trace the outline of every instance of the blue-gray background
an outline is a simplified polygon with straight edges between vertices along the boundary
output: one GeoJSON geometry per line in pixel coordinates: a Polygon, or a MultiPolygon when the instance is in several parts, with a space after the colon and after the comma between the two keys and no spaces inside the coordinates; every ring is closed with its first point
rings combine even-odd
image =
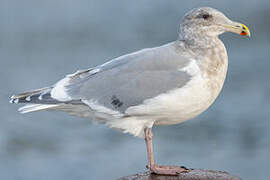
{"type": "Polygon", "coordinates": [[[11,94],[21,92],[53,84],[67,73],[97,65],[118,56],[144,48],[157,46],[172,41],[176,39],[180,18],[191,8],[202,6],[211,6],[223,11],[229,18],[247,24],[253,36],[249,39],[235,34],[227,33],[221,37],[227,47],[229,58],[229,72],[222,93],[211,108],[198,117],[185,123],[173,126],[159,127],[154,129],[154,142],[156,159],[161,164],[179,164],[194,168],[202,168],[224,170],[248,180],[268,179],[270,167],[270,121],[269,117],[270,99],[269,69],[270,63],[269,55],[270,51],[270,0],[228,1],[166,0],[120,0],[116,1],[80,0],[0,0],[0,105],[1,109],[0,132],[0,179],[11,180],[55,180],[64,179],[68,180],[113,179],[145,170],[146,160],[146,153],[144,141],[115,131],[101,125],[94,124],[89,120],[69,116],[63,113],[49,112],[43,112],[21,115],[15,110],[20,106],[7,103],[11,94]]]}

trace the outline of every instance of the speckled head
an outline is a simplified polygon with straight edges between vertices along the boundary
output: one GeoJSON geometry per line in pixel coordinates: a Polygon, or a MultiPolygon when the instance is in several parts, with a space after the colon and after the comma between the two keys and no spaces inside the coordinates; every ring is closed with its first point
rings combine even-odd
{"type": "Polygon", "coordinates": [[[207,37],[216,37],[221,34],[225,32],[232,32],[237,33],[241,35],[245,35],[250,36],[250,33],[248,27],[240,23],[236,22],[234,22],[229,19],[221,12],[215,9],[208,7],[200,7],[202,8],[197,8],[190,11],[185,15],[180,26],[179,38],[184,39],[193,39],[207,37]]]}

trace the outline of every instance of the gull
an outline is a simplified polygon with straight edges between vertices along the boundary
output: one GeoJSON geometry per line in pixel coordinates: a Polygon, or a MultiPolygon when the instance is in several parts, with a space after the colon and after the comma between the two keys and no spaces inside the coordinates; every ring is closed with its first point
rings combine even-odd
{"type": "Polygon", "coordinates": [[[221,90],[227,73],[228,59],[226,49],[224,45],[218,36],[225,32],[231,32],[239,34],[243,36],[250,36],[250,30],[243,24],[232,21],[219,11],[209,7],[199,7],[192,10],[185,14],[181,22],[177,40],[167,44],[157,47],[145,49],[113,59],[104,64],[70,74],[51,86],[12,96],[10,102],[13,103],[29,103],[18,110],[22,113],[26,113],[35,111],[48,110],[63,111],[76,116],[93,119],[110,127],[135,136],[144,138],[146,143],[148,162],[147,167],[151,173],[169,175],[177,175],[188,171],[188,169],[182,166],[161,166],[156,164],[154,160],[152,141],[152,127],[155,125],[171,125],[181,123],[187,120],[191,119],[205,111],[215,101],[221,90]]]}

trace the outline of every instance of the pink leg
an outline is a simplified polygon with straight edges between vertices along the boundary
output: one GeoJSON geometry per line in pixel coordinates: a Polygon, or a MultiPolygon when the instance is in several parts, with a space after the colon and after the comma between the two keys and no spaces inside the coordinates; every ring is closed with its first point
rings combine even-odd
{"type": "Polygon", "coordinates": [[[145,139],[147,150],[148,159],[148,163],[147,167],[150,171],[152,173],[164,175],[177,175],[181,173],[184,173],[189,171],[188,169],[184,167],[174,166],[160,166],[155,164],[153,152],[152,139],[152,128],[145,128],[144,131],[145,135],[145,139]]]}

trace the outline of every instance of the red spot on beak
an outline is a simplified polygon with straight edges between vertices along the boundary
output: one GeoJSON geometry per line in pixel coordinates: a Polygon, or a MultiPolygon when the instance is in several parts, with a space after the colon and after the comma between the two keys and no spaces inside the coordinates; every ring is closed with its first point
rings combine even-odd
{"type": "Polygon", "coordinates": [[[239,34],[243,36],[244,36],[248,34],[248,33],[243,31],[239,34]]]}

